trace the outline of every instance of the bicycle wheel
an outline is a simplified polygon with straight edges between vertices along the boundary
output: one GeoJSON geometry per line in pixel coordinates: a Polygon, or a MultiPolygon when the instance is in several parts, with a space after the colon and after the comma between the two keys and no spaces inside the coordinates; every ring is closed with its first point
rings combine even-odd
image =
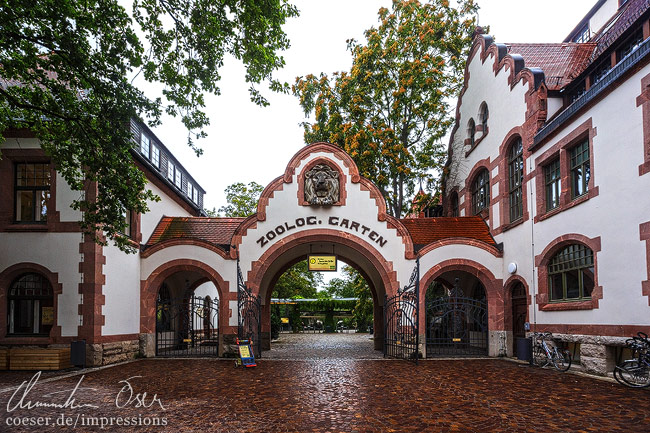
{"type": "Polygon", "coordinates": [[[557,349],[553,349],[553,364],[555,368],[559,371],[565,372],[570,368],[572,360],[571,359],[571,355],[569,351],[565,350],[561,351],[557,349]]]}
{"type": "Polygon", "coordinates": [[[626,360],[615,367],[614,374],[616,380],[623,385],[634,388],[641,388],[650,386],[650,368],[647,364],[643,363],[638,360],[626,360]]]}
{"type": "Polygon", "coordinates": [[[533,365],[538,367],[542,367],[546,366],[549,362],[545,351],[543,347],[539,345],[535,345],[533,349],[532,360],[533,365]]]}

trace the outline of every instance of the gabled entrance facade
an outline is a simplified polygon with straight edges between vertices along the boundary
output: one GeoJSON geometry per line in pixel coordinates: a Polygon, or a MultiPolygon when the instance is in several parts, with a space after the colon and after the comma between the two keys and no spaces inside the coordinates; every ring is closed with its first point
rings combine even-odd
{"type": "Polygon", "coordinates": [[[211,309],[218,312],[218,356],[231,351],[235,337],[241,333],[243,311],[241,307],[242,293],[259,303],[257,344],[262,353],[270,348],[270,307],[271,293],[277,280],[287,268],[313,254],[333,255],[359,270],[370,286],[374,303],[375,350],[383,350],[385,343],[402,348],[411,345],[412,351],[386,350],[387,355],[414,358],[427,355],[426,330],[425,303],[426,288],[438,277],[449,272],[468,272],[484,285],[487,320],[486,340],[481,343],[487,354],[497,355],[506,349],[497,347],[509,338],[503,319],[502,256],[483,221],[479,217],[456,218],[413,218],[400,220],[387,214],[385,202],[376,186],[361,176],[353,160],[339,148],[326,142],[305,146],[290,160],[283,173],[263,190],[256,213],[247,218],[163,218],[142,251],[141,332],[154,334],[155,302],[161,289],[161,273],[181,257],[188,269],[215,285],[213,300],[219,307],[211,309]],[[385,314],[386,302],[403,299],[387,307],[400,314],[385,314]],[[417,284],[424,289],[414,291],[413,273],[418,268],[417,284]],[[407,299],[414,308],[405,308],[407,299]]]}

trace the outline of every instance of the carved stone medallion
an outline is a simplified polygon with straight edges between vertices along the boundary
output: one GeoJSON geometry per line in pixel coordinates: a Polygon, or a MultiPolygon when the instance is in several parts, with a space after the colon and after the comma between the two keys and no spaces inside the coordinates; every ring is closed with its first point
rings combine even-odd
{"type": "Polygon", "coordinates": [[[306,172],[304,182],[305,200],[312,205],[331,205],[339,201],[339,173],[328,166],[324,164],[318,164],[310,170],[306,172]]]}

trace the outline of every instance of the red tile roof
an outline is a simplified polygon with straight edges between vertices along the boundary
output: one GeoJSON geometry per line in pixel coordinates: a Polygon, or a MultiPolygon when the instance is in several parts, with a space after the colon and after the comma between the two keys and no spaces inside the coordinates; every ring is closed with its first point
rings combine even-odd
{"type": "Polygon", "coordinates": [[[511,44],[506,44],[509,54],[518,54],[522,56],[526,67],[538,67],[544,72],[546,85],[551,90],[558,90],[562,88],[583,72],[590,62],[590,58],[596,47],[596,43],[513,43],[511,44]]]}
{"type": "Polygon", "coordinates": [[[447,217],[425,218],[412,218],[400,220],[408,230],[412,238],[416,250],[423,246],[445,238],[457,237],[473,239],[484,242],[490,245],[497,246],[489,231],[487,224],[478,216],[471,217],[447,217]]]}
{"type": "Polygon", "coordinates": [[[163,241],[171,239],[196,239],[205,241],[217,245],[230,245],[232,237],[237,228],[245,218],[215,218],[193,217],[163,217],[153,232],[146,245],[150,246],[163,241]]]}
{"type": "Polygon", "coordinates": [[[590,60],[594,61],[615,42],[627,30],[635,24],[650,7],[650,0],[630,0],[621,9],[620,13],[613,18],[601,31],[600,33],[593,36],[591,40],[597,42],[597,47],[594,51],[590,60]]]}

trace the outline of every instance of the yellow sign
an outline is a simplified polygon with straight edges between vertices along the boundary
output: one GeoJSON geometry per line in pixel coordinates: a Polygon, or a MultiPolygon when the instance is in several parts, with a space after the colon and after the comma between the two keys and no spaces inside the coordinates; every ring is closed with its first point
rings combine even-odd
{"type": "Polygon", "coordinates": [[[42,307],[41,314],[41,321],[42,325],[53,325],[54,323],[54,311],[53,307],[42,307]]]}
{"type": "Polygon", "coordinates": [[[461,342],[461,338],[453,338],[453,342],[461,342]]]}
{"type": "Polygon", "coordinates": [[[183,342],[187,343],[191,343],[192,341],[192,339],[183,339],[183,342]]]}
{"type": "Polygon", "coordinates": [[[240,357],[243,358],[249,358],[251,357],[248,345],[240,345],[239,347],[240,357]]]}
{"type": "Polygon", "coordinates": [[[336,256],[314,256],[310,255],[308,259],[309,269],[311,271],[337,271],[337,261],[336,256]]]}
{"type": "Polygon", "coordinates": [[[281,318],[281,323],[284,324],[288,324],[289,322],[289,318],[281,318]]]}

